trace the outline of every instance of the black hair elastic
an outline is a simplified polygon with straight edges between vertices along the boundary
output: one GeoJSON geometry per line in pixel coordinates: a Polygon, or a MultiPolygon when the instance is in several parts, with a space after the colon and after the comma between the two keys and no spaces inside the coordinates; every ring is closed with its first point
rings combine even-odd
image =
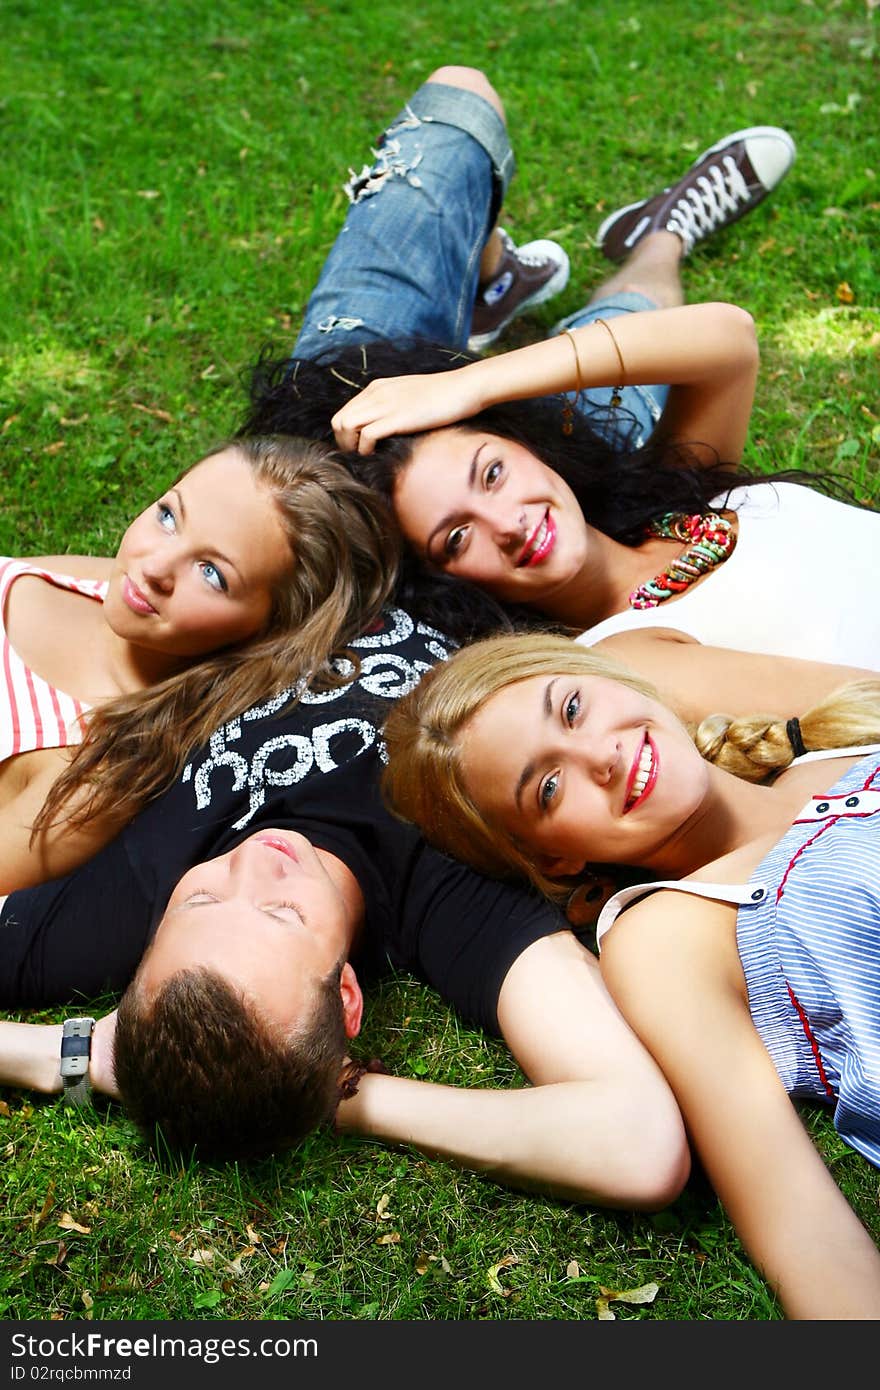
{"type": "Polygon", "coordinates": [[[793,717],[786,721],[786,732],[795,758],[802,756],[808,751],[804,744],[798,717],[793,717]]]}

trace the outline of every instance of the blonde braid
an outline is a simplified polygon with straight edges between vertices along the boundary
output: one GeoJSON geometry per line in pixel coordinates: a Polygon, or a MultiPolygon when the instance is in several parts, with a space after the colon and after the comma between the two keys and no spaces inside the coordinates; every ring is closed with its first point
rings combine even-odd
{"type": "MultiPolygon", "coordinates": [[[[712,714],[700,723],[693,735],[698,750],[706,760],[743,779],[755,782],[767,781],[791,764],[794,755],[785,720],[769,714],[737,718],[722,714],[712,714]]],[[[800,717],[800,729],[804,745],[809,752],[870,743],[880,742],[880,678],[866,678],[837,688],[800,717]]]]}

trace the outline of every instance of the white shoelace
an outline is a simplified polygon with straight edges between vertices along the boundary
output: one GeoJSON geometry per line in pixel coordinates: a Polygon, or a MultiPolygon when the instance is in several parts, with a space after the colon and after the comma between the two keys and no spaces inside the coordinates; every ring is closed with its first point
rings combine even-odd
{"type": "Polygon", "coordinates": [[[725,223],[730,213],[736,213],[740,204],[750,201],[749,190],[733,157],[727,154],[722,158],[721,165],[710,165],[707,173],[699,175],[670,211],[666,229],[675,233],[682,239],[687,254],[696,242],[725,223]]]}

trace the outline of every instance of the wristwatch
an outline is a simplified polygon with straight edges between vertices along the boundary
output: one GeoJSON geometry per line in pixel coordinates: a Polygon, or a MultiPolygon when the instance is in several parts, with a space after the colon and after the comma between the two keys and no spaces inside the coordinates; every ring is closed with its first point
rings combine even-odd
{"type": "Polygon", "coordinates": [[[66,1104],[80,1106],[89,1101],[91,1090],[89,1071],[93,1032],[96,1020],[92,1017],[76,1017],[65,1020],[63,1025],[60,1060],[60,1072],[63,1084],[63,1099],[66,1104]]]}

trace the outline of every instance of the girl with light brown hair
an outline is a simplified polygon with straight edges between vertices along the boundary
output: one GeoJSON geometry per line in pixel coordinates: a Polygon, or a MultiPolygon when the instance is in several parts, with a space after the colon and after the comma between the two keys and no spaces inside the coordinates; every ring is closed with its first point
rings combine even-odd
{"type": "Polygon", "coordinates": [[[294,700],[305,681],[329,688],[341,678],[334,662],[376,616],[395,579],[397,549],[381,499],[351,478],[327,446],[287,437],[241,438],[214,450],[182,475],[127,528],[115,557],[60,556],[0,561],[1,637],[4,678],[0,692],[0,894],[65,873],[91,854],[182,771],[188,753],[254,704],[285,691],[294,700]]]}

